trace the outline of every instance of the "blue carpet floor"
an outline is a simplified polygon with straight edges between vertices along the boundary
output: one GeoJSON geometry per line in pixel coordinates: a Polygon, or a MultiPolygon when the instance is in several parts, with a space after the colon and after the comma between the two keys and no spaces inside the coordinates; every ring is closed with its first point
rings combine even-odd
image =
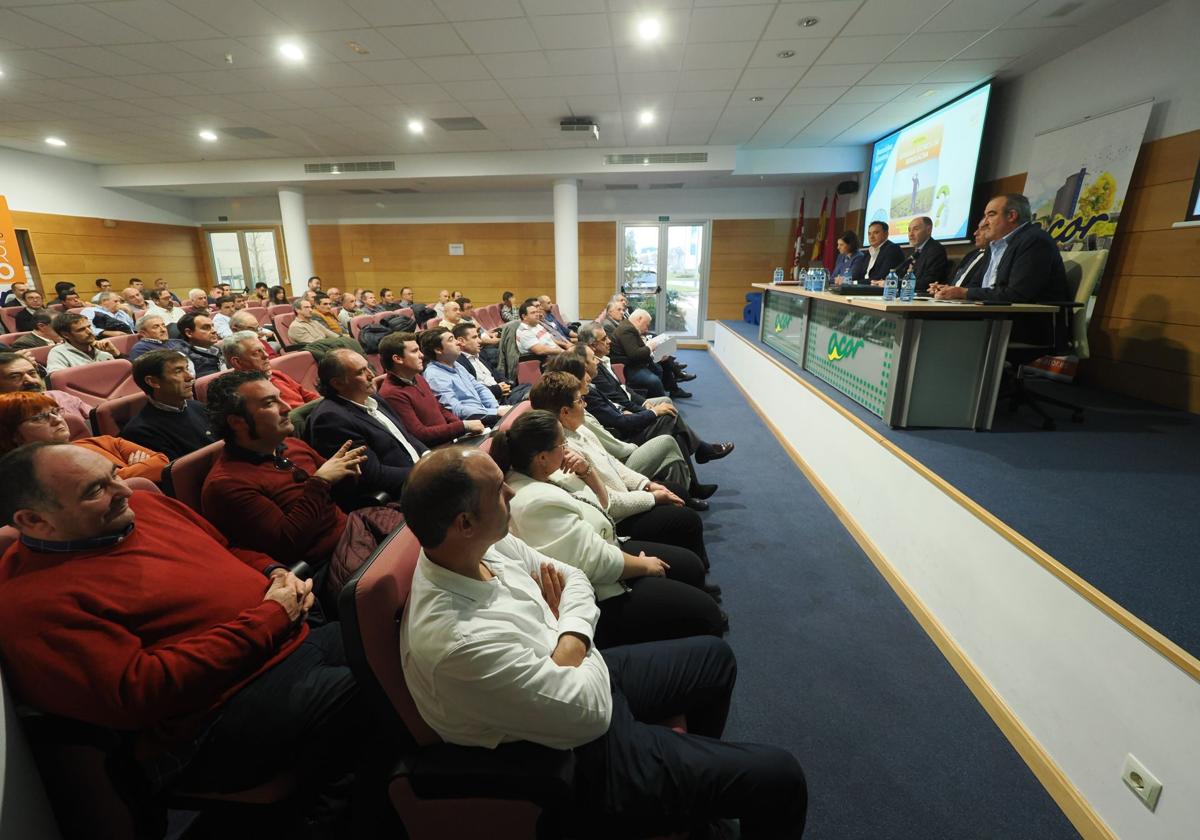
{"type": "MultiPolygon", "coordinates": [[[[1193,654],[1200,657],[1200,613],[1195,608],[1195,594],[1200,591],[1200,563],[1196,563],[1195,511],[1200,510],[1200,416],[1088,388],[1039,381],[1035,390],[1085,405],[1085,423],[1071,424],[1064,409],[1048,409],[1061,420],[1055,432],[1040,431],[1035,416],[1025,408],[1012,415],[998,407],[992,431],[890,429],[877,417],[774,351],[767,352],[863,419],[868,424],[1135,615],[1193,654]]],[[[724,322],[758,346],[758,327],[738,322],[724,322]]]]}
{"type": "Polygon", "coordinates": [[[915,621],[714,360],[704,351],[683,351],[680,356],[699,377],[687,385],[695,397],[681,402],[691,425],[707,440],[734,439],[738,448],[724,460],[700,467],[701,479],[721,484],[704,519],[715,581],[722,586],[733,629],[728,638],[739,660],[739,682],[726,737],[775,744],[793,751],[807,771],[810,796],[807,840],[1048,840],[1079,836],[915,621]]]}

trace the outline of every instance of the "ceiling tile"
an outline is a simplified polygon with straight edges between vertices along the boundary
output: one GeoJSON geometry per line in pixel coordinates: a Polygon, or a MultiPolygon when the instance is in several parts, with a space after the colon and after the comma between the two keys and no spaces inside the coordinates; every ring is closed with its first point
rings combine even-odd
{"type": "Polygon", "coordinates": [[[272,12],[285,21],[297,32],[313,32],[323,30],[349,29],[370,26],[369,22],[363,18],[342,0],[254,0],[260,5],[272,12]]]}
{"type": "Polygon", "coordinates": [[[389,86],[389,90],[400,98],[405,104],[425,104],[452,101],[452,97],[440,86],[432,83],[412,84],[389,86]]]}
{"type": "Polygon", "coordinates": [[[846,36],[837,38],[832,48],[826,50],[816,62],[818,64],[839,64],[878,63],[884,61],[900,43],[904,39],[904,35],[877,35],[875,36],[846,36]]]}
{"type": "Polygon", "coordinates": [[[254,70],[249,69],[242,71],[208,71],[197,73],[191,73],[177,74],[177,78],[201,88],[210,93],[232,93],[249,92],[255,90],[255,83],[248,74],[254,70]]]}
{"type": "Polygon", "coordinates": [[[1014,58],[1024,55],[1049,43],[1065,38],[1073,30],[1057,27],[1048,27],[1044,29],[1003,29],[992,32],[982,39],[968,47],[955,57],[962,60],[1005,58],[1014,58]]]}
{"type": "Polygon", "coordinates": [[[607,17],[602,14],[579,14],[532,17],[530,20],[541,46],[546,49],[579,49],[611,46],[607,17]]]}
{"type": "Polygon", "coordinates": [[[614,94],[618,93],[617,76],[608,74],[577,76],[562,76],[560,88],[562,94],[568,97],[614,94]]]}
{"type": "Polygon", "coordinates": [[[491,80],[491,75],[487,69],[475,56],[454,56],[450,57],[422,58],[414,62],[435,82],[467,81],[476,80],[491,80]]]}
{"type": "Polygon", "coordinates": [[[72,84],[101,96],[114,99],[129,99],[146,98],[151,95],[145,89],[129,83],[119,78],[97,76],[91,77],[77,78],[66,80],[65,83],[72,84]]]}
{"type": "Polygon", "coordinates": [[[244,37],[286,33],[290,27],[281,19],[255,3],[235,0],[208,0],[202,4],[189,4],[189,13],[225,35],[231,37],[244,37]]]}
{"type": "Polygon", "coordinates": [[[389,27],[378,31],[398,47],[409,58],[436,56],[469,54],[470,50],[450,24],[430,24],[426,25],[389,27]]]}
{"type": "Polygon", "coordinates": [[[607,48],[595,48],[593,49],[565,50],[551,50],[544,53],[549,65],[551,75],[574,75],[611,74],[615,72],[617,65],[614,61],[613,49],[607,48]]]}
{"type": "Polygon", "coordinates": [[[613,94],[611,95],[578,95],[568,96],[568,105],[574,114],[589,114],[594,116],[604,112],[618,112],[622,106],[620,96],[613,94]]]}
{"type": "Polygon", "coordinates": [[[1022,3],[998,3],[993,0],[953,0],[922,28],[926,32],[939,32],[964,31],[979,29],[987,30],[1000,25],[1012,17],[1014,13],[1020,10],[1022,3]]]}
{"type": "MultiPolygon", "coordinates": [[[[22,8],[22,13],[35,20],[63,31],[87,43],[101,45],[141,42],[147,39],[145,33],[101,12],[90,6],[79,3],[22,8]]],[[[9,34],[10,39],[15,34],[9,34]]]]}
{"type": "Polygon", "coordinates": [[[846,103],[838,102],[825,109],[813,125],[834,135],[857,123],[867,115],[877,109],[880,105],[873,103],[846,103]]]}
{"type": "MultiPolygon", "coordinates": [[[[362,73],[361,68],[367,63],[359,62],[353,63],[340,63],[318,64],[303,68],[303,75],[319,86],[329,88],[337,88],[359,86],[370,86],[374,80],[362,73]]],[[[286,73],[288,68],[276,68],[274,72],[286,73]]]]}
{"type": "Polygon", "coordinates": [[[604,13],[606,9],[604,0],[521,0],[524,11],[530,16],[579,14],[584,13],[604,13]]]}
{"type": "Polygon", "coordinates": [[[491,19],[524,17],[524,11],[517,0],[491,0],[481,3],[476,0],[435,0],[436,4],[446,18],[452,21],[467,21],[491,19]]]}
{"type": "Polygon", "coordinates": [[[85,69],[81,66],[40,51],[27,50],[5,54],[5,67],[20,68],[30,74],[51,78],[64,78],[84,75],[85,69]]]}
{"type": "MultiPolygon", "coordinates": [[[[321,63],[340,62],[342,53],[347,49],[342,45],[331,51],[324,48],[303,34],[295,38],[287,39],[298,44],[304,52],[305,60],[297,65],[282,60],[278,53],[279,45],[283,39],[273,36],[249,36],[238,39],[243,46],[253,50],[255,54],[268,59],[262,66],[282,68],[292,71],[301,71],[306,67],[321,63]]],[[[237,57],[235,53],[235,64],[237,64],[237,57]]]]}
{"type": "Polygon", "coordinates": [[[825,53],[832,39],[828,38],[799,38],[790,40],[764,41],[759,44],[752,55],[749,63],[751,67],[809,66],[825,53]],[[779,58],[779,52],[790,51],[796,54],[789,58],[779,58]]]}
{"type": "Polygon", "coordinates": [[[749,91],[766,90],[790,90],[806,72],[806,68],[749,68],[744,71],[736,89],[749,91]]]}
{"type": "Polygon", "coordinates": [[[139,100],[139,104],[157,113],[168,115],[190,115],[195,113],[195,109],[191,106],[177,99],[164,97],[139,100]]]}
{"type": "Polygon", "coordinates": [[[516,100],[538,99],[565,96],[562,88],[561,77],[545,77],[539,78],[500,80],[499,84],[505,90],[506,94],[516,100]]]}
{"type": "Polygon", "coordinates": [[[464,108],[472,115],[480,118],[485,117],[490,117],[520,115],[520,111],[512,101],[507,98],[501,99],[477,101],[459,100],[464,108]]]}
{"type": "Polygon", "coordinates": [[[891,62],[880,65],[861,79],[863,84],[891,84],[912,83],[918,81],[935,70],[940,66],[940,62],[891,62]]]}
{"type": "Polygon", "coordinates": [[[752,41],[697,44],[689,44],[684,51],[682,67],[686,70],[703,69],[741,68],[746,65],[755,49],[756,43],[752,41]]]}
{"type": "Polygon", "coordinates": [[[784,100],[783,104],[785,107],[798,106],[827,105],[836,101],[849,89],[845,87],[809,87],[805,86],[792,91],[784,100]]]}
{"type": "Polygon", "coordinates": [[[769,40],[807,38],[832,38],[838,34],[860,6],[862,0],[833,0],[829,2],[782,3],[774,13],[762,37],[769,40]],[[817,17],[818,23],[810,27],[800,27],[797,21],[808,17],[817,17]]]}
{"type": "MultiPolygon", "coordinates": [[[[676,10],[664,11],[662,7],[657,6],[644,10],[652,13],[660,21],[661,30],[657,44],[685,44],[688,40],[690,16],[686,8],[676,10]]],[[[610,7],[614,13],[610,15],[610,28],[614,45],[619,46],[645,46],[638,33],[638,26],[645,13],[619,13],[614,3],[610,0],[610,7]]]]}
{"type": "Polygon", "coordinates": [[[517,106],[525,116],[531,119],[562,116],[569,113],[569,105],[564,97],[541,97],[537,98],[521,98],[514,101],[517,106]]]}
{"type": "Polygon", "coordinates": [[[877,104],[888,102],[908,89],[907,85],[858,85],[850,89],[838,100],[838,104],[873,103],[877,104]]]}
{"type": "Polygon", "coordinates": [[[212,69],[212,65],[190,53],[181,50],[170,44],[162,43],[148,43],[146,44],[119,45],[111,46],[110,50],[142,65],[147,68],[169,73],[188,72],[199,72],[212,69]]]}
{"type": "Polygon", "coordinates": [[[11,10],[0,9],[0,33],[3,33],[5,39],[18,43],[27,48],[44,48],[83,45],[85,41],[72,35],[11,10]]]}
{"type": "Polygon", "coordinates": [[[94,98],[94,94],[90,91],[79,88],[72,84],[53,79],[31,79],[22,81],[15,87],[17,92],[21,94],[21,99],[49,99],[69,101],[94,98]]]}
{"type": "Polygon", "coordinates": [[[731,91],[736,85],[741,72],[736,69],[712,69],[710,70],[698,70],[686,72],[681,75],[678,89],[682,92],[693,91],[731,91]]]}
{"type": "Polygon", "coordinates": [[[701,92],[692,92],[678,93],[673,99],[673,103],[676,109],[723,109],[730,97],[730,93],[726,91],[705,91],[701,92]]]}
{"type": "Polygon", "coordinates": [[[448,94],[460,101],[475,101],[504,99],[507,95],[497,82],[490,80],[456,81],[443,82],[441,85],[448,94]]]}
{"type": "Polygon", "coordinates": [[[541,52],[520,52],[479,56],[481,60],[495,78],[502,79],[536,78],[554,75],[549,62],[545,54],[541,52]]]}
{"type": "Polygon", "coordinates": [[[807,86],[850,85],[859,81],[871,71],[875,65],[869,64],[849,64],[847,65],[823,65],[811,67],[802,79],[802,83],[807,86]]]}
{"type": "Polygon", "coordinates": [[[142,74],[156,69],[128,58],[120,54],[102,47],[72,47],[70,48],[59,48],[45,51],[50,54],[98,73],[108,75],[142,74]]]}
{"type": "Polygon", "coordinates": [[[391,106],[401,101],[393,93],[381,86],[354,86],[356,87],[330,88],[331,93],[352,104],[367,106],[391,106]]]}
{"type": "Polygon", "coordinates": [[[755,88],[751,89],[743,89],[739,86],[731,95],[728,104],[732,107],[749,107],[770,110],[781,104],[789,94],[789,89],[769,90],[755,88]],[[761,101],[757,102],[751,100],[755,97],[761,97],[761,101]]]}
{"type": "Polygon", "coordinates": [[[729,41],[738,41],[757,40],[761,35],[775,7],[770,5],[753,5],[749,6],[705,8],[693,10],[688,35],[688,43],[723,43],[729,41]]]}
{"type": "Polygon", "coordinates": [[[686,125],[680,126],[671,123],[668,130],[667,140],[670,145],[703,145],[707,143],[713,129],[707,127],[686,125]]]}
{"type": "Polygon", "coordinates": [[[203,93],[203,89],[195,85],[168,74],[150,74],[148,75],[134,75],[122,77],[123,81],[144,89],[154,95],[167,97],[203,93]]]}
{"type": "Polygon", "coordinates": [[[1082,24],[1086,22],[1099,11],[1099,7],[1105,4],[1099,0],[1086,0],[1064,16],[1055,14],[1066,3],[1061,0],[1037,0],[1018,11],[1004,24],[1005,27],[1026,28],[1036,28],[1047,24],[1056,26],[1082,24]]]}
{"type": "Polygon", "coordinates": [[[621,90],[627,93],[672,93],[680,86],[680,73],[635,73],[633,74],[620,74],[620,80],[621,90]]]}
{"type": "Polygon", "coordinates": [[[377,29],[345,29],[341,30],[309,33],[305,36],[306,43],[314,45],[338,60],[351,63],[369,61],[401,59],[412,56],[405,53],[377,29]],[[367,54],[360,54],[347,45],[352,42],[367,50],[367,54]]]}
{"type": "Polygon", "coordinates": [[[933,15],[946,5],[945,0],[905,0],[901,2],[894,0],[867,0],[842,31],[842,36],[896,34],[905,35],[918,30],[933,15]]]}
{"type": "Polygon", "coordinates": [[[530,51],[540,50],[542,47],[529,23],[523,19],[506,19],[504,20],[470,21],[455,24],[456,31],[476,54],[485,54],[530,51]]]}
{"type": "Polygon", "coordinates": [[[393,84],[426,83],[432,81],[429,77],[414,61],[404,60],[393,60],[391,61],[369,62],[363,63],[360,67],[360,72],[371,80],[380,84],[393,84]]]}
{"type": "Polygon", "coordinates": [[[373,26],[402,26],[406,24],[439,23],[446,19],[432,0],[346,0],[346,4],[373,26]]]}
{"type": "Polygon", "coordinates": [[[969,31],[967,32],[948,32],[942,33],[920,32],[912,35],[890,55],[888,61],[924,61],[931,60],[942,61],[956,56],[987,33],[980,31],[969,31]]]}
{"type": "MultiPolygon", "coordinates": [[[[668,45],[651,50],[645,50],[635,47],[620,47],[616,49],[616,62],[622,73],[645,72],[674,72],[681,69],[684,47],[677,45],[668,45]]],[[[741,67],[741,65],[725,65],[741,67]]]]}
{"type": "Polygon", "coordinates": [[[173,46],[203,61],[212,68],[238,67],[236,68],[259,67],[277,63],[273,48],[270,56],[261,54],[241,41],[229,38],[188,41],[177,41],[165,46],[173,46]],[[231,65],[226,59],[227,55],[234,57],[231,65]]]}
{"type": "Polygon", "coordinates": [[[1010,59],[980,59],[982,60],[962,61],[956,60],[947,62],[929,73],[923,78],[922,82],[980,82],[1002,69],[1010,63],[1010,59]]]}

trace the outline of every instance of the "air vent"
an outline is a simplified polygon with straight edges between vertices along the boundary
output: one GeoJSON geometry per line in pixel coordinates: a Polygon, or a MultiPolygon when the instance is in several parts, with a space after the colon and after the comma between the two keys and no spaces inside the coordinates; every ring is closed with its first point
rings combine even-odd
{"type": "Polygon", "coordinates": [[[649,186],[650,190],[682,189],[685,185],[681,182],[677,182],[675,183],[654,183],[649,186]]]}
{"type": "Polygon", "coordinates": [[[411,188],[384,188],[383,192],[391,194],[419,194],[418,190],[411,188]]]}
{"type": "Polygon", "coordinates": [[[693,153],[657,153],[635,154],[620,154],[606,155],[604,161],[606,165],[618,165],[623,166],[661,164],[708,163],[708,153],[700,152],[693,153]]]}
{"type": "Polygon", "coordinates": [[[604,186],[605,190],[615,191],[624,190],[635,190],[639,189],[638,184],[605,184],[604,186]]]}
{"type": "Polygon", "coordinates": [[[244,140],[255,140],[278,139],[277,135],[272,134],[254,127],[244,126],[242,127],[228,127],[220,129],[221,133],[234,138],[244,140]]]}
{"type": "Polygon", "coordinates": [[[438,118],[431,120],[446,131],[475,131],[486,130],[486,127],[477,119],[473,117],[456,117],[452,118],[438,118]]]}
{"type": "Polygon", "coordinates": [[[370,161],[368,162],[326,163],[310,163],[304,164],[304,170],[306,174],[338,174],[352,172],[370,172],[395,171],[395,161],[370,161]]]}

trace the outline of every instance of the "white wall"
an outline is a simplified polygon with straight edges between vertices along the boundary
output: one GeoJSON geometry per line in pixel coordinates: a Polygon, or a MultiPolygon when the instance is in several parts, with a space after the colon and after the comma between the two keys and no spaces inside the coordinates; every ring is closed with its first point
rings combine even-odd
{"type": "Polygon", "coordinates": [[[115,219],[119,220],[188,225],[193,225],[191,200],[160,195],[130,194],[99,186],[99,168],[94,165],[0,147],[0,195],[5,195],[11,210],[115,219]]]}
{"type": "MultiPolygon", "coordinates": [[[[403,195],[355,195],[317,194],[307,196],[306,210],[310,223],[411,223],[426,222],[549,221],[553,219],[552,195],[549,187],[545,191],[474,193],[458,192],[403,195]]],[[[797,193],[793,187],[729,188],[624,191],[580,190],[579,195],[580,220],[655,219],[661,214],[680,219],[763,218],[790,218],[796,213],[797,193]]],[[[274,196],[233,199],[196,199],[192,217],[200,223],[215,223],[222,214],[231,222],[278,222],[279,214],[278,200],[274,196]]],[[[820,194],[827,189],[831,192],[836,182],[808,187],[808,213],[815,215],[820,209],[820,194]]]]}
{"type": "Polygon", "coordinates": [[[1035,134],[1153,97],[1155,102],[1147,132],[1147,141],[1200,129],[1200,63],[1196,57],[1200,37],[1200,5],[1194,0],[1172,0],[1000,87],[989,120],[989,139],[980,168],[979,179],[985,181],[1029,170],[1029,150],[1035,134]]]}

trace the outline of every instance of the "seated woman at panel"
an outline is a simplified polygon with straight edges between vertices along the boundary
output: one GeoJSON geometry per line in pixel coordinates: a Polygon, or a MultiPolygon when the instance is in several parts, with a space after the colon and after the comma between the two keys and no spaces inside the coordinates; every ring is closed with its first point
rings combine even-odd
{"type": "Polygon", "coordinates": [[[68,426],[57,403],[45,394],[30,392],[16,392],[0,395],[0,456],[24,444],[37,442],[56,443],[70,443],[100,454],[118,467],[117,475],[121,478],[142,477],[157,483],[168,461],[164,454],[144,448],[122,438],[104,435],[70,440],[68,426]]]}
{"type": "Polygon", "coordinates": [[[856,234],[852,231],[845,231],[838,237],[837,244],[838,253],[833,272],[833,281],[835,285],[852,282],[854,271],[858,264],[868,259],[866,252],[861,249],[861,244],[856,234]]]}
{"type": "Polygon", "coordinates": [[[583,459],[566,450],[561,426],[551,413],[534,410],[519,417],[509,429],[493,435],[490,453],[507,475],[515,495],[510,503],[512,532],[538,551],[584,571],[594,586],[601,614],[596,633],[596,645],[604,647],[697,635],[721,635],[727,628],[727,621],[713,598],[703,591],[704,568],[697,555],[679,547],[638,540],[619,543],[614,523],[605,510],[608,499],[604,484],[583,459]],[[567,474],[575,477],[573,492],[564,487],[567,474]]]}

